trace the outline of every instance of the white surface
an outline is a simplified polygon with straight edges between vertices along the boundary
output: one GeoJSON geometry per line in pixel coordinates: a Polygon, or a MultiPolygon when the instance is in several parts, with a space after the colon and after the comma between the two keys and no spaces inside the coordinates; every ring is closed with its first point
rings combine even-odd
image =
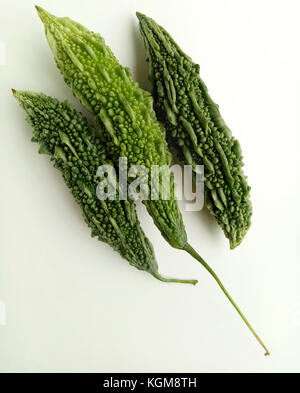
{"type": "Polygon", "coordinates": [[[69,100],[80,108],[57,70],[44,36],[43,28],[31,1],[0,0],[1,79],[0,102],[1,120],[0,267],[0,301],[6,304],[6,325],[0,325],[0,371],[7,371],[137,372],[164,371],[300,371],[300,323],[299,198],[300,86],[299,1],[237,1],[128,0],[124,1],[74,0],[39,1],[39,5],[60,16],[69,16],[103,35],[122,64],[129,66],[142,87],[148,88],[145,53],[137,27],[136,9],[151,16],[167,29],[182,47],[201,67],[201,74],[228,124],[241,143],[252,193],[254,211],[252,227],[241,246],[234,251],[230,251],[226,240],[214,220],[205,212],[182,212],[190,241],[220,275],[229,290],[271,351],[271,357],[265,358],[262,350],[209,275],[187,255],[170,247],[162,238],[143,208],[138,209],[144,228],[155,246],[161,272],[167,275],[200,279],[197,287],[160,283],[150,276],[131,267],[107,246],[93,239],[68,191],[46,156],[38,156],[37,145],[30,142],[31,130],[24,120],[24,114],[12,96],[10,88],[29,89],[69,100]]]}

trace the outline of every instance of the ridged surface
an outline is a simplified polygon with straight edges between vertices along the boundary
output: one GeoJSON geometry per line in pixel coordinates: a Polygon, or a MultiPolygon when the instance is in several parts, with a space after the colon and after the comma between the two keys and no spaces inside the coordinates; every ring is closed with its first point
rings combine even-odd
{"type": "Polygon", "coordinates": [[[252,207],[249,197],[250,188],[242,171],[242,153],[239,143],[232,135],[221,116],[218,107],[209,96],[207,88],[199,75],[199,65],[195,64],[178,46],[167,32],[152,19],[142,14],[137,13],[140,23],[140,29],[150,63],[149,78],[153,85],[154,107],[159,119],[163,121],[166,128],[168,140],[176,147],[182,160],[188,165],[205,165],[205,202],[209,211],[217,220],[230,242],[231,249],[237,247],[244,237],[251,224],[252,207]]]}
{"type": "Polygon", "coordinates": [[[48,154],[53,162],[55,168],[61,172],[65,182],[82,211],[85,220],[92,231],[92,236],[96,236],[100,240],[107,243],[128,260],[130,264],[139,269],[149,272],[155,276],[159,276],[153,248],[140,226],[135,210],[134,203],[130,201],[109,200],[103,201],[99,200],[96,195],[96,187],[100,180],[96,175],[97,168],[108,160],[105,149],[101,144],[99,138],[95,136],[95,130],[88,125],[86,119],[66,102],[61,102],[45,95],[28,92],[14,92],[15,96],[28,115],[27,120],[33,128],[33,141],[39,144],[39,153],[48,154]]]}
{"type": "MultiPolygon", "coordinates": [[[[102,201],[97,198],[96,189],[99,179],[95,174],[95,170],[108,159],[105,150],[84,117],[78,113],[66,102],[62,102],[47,96],[30,92],[22,92],[13,90],[13,94],[27,113],[27,119],[33,128],[33,134],[32,141],[40,144],[39,153],[48,154],[56,167],[62,174],[65,182],[82,210],[86,221],[92,230],[92,235],[109,244],[133,265],[139,269],[147,271],[161,281],[197,284],[197,280],[182,280],[163,277],[159,274],[152,247],[142,230],[139,224],[132,201],[102,201]]],[[[269,354],[267,349],[229,294],[216,274],[210,267],[195,251],[188,243],[184,249],[197,259],[214,278],[223,292],[239,314],[253,334],[269,354]]]]}
{"type": "MultiPolygon", "coordinates": [[[[150,165],[169,165],[171,158],[165,136],[165,132],[157,120],[153,107],[153,101],[151,95],[140,88],[132,78],[128,69],[120,65],[100,35],[91,32],[81,25],[68,18],[58,18],[42,9],[37,7],[39,15],[45,26],[45,32],[56,62],[66,81],[75,95],[90,112],[94,114],[100,126],[104,126],[103,136],[106,140],[107,151],[117,165],[120,156],[127,157],[129,166],[136,165],[144,165],[148,170],[150,175],[150,165]]],[[[182,249],[188,243],[183,222],[177,203],[174,198],[174,182],[172,177],[171,200],[161,200],[144,201],[148,211],[162,234],[173,247],[182,249]]]]}

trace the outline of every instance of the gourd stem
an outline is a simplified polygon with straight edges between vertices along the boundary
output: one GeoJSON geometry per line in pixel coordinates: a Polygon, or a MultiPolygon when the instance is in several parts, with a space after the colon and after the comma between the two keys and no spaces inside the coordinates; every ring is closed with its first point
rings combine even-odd
{"type": "Polygon", "coordinates": [[[186,280],[182,279],[168,278],[161,276],[158,272],[156,273],[152,273],[153,276],[159,280],[165,282],[180,283],[191,284],[196,285],[198,281],[196,280],[186,280]]]}
{"type": "Polygon", "coordinates": [[[216,274],[212,269],[201,257],[188,243],[184,248],[185,252],[186,251],[198,261],[202,264],[205,269],[211,274],[216,281],[223,292],[233,306],[241,317],[245,323],[257,340],[259,342],[266,352],[265,351],[265,356],[271,355],[270,354],[268,350],[260,338],[250,324],[246,318],[232,298],[229,294],[220,280],[216,274]]]}

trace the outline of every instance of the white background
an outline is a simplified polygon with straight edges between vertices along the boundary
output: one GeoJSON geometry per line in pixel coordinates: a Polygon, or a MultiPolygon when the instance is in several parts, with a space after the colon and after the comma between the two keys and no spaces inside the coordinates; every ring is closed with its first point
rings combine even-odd
{"type": "Polygon", "coordinates": [[[217,271],[231,293],[272,352],[269,358],[264,357],[263,351],[206,271],[186,254],[171,248],[162,238],[143,207],[139,206],[139,214],[145,230],[154,245],[161,272],[170,276],[198,278],[199,283],[197,287],[163,283],[131,267],[106,245],[92,238],[78,208],[64,185],[59,173],[53,169],[47,157],[37,155],[37,145],[30,142],[31,130],[24,120],[25,115],[11,94],[10,88],[38,91],[63,99],[68,99],[81,109],[57,70],[43,33],[43,27],[30,0],[0,0],[1,84],[0,95],[1,120],[0,267],[0,301],[6,305],[6,326],[0,326],[0,371],[138,372],[239,371],[300,371],[300,287],[299,206],[300,78],[299,1],[193,0],[125,0],[71,0],[40,1],[39,5],[59,16],[69,16],[103,35],[123,65],[129,66],[142,87],[148,88],[145,53],[137,27],[136,10],[146,13],[167,29],[181,46],[200,66],[201,74],[229,126],[242,145],[254,210],[252,226],[242,245],[232,252],[219,227],[206,211],[183,213],[190,242],[217,271]]]}

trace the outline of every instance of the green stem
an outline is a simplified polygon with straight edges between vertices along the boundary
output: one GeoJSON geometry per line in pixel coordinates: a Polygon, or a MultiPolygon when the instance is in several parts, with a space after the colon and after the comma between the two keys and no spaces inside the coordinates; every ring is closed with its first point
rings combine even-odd
{"type": "Polygon", "coordinates": [[[236,310],[241,317],[245,323],[257,340],[259,342],[266,352],[265,351],[265,356],[271,355],[270,354],[268,350],[260,338],[250,324],[237,305],[229,294],[220,280],[216,274],[212,269],[201,257],[188,243],[184,248],[185,252],[186,251],[192,256],[200,262],[207,271],[211,274],[218,284],[225,295],[236,310]]]}
{"type": "Polygon", "coordinates": [[[164,282],[181,283],[191,284],[196,285],[198,281],[196,280],[187,280],[171,278],[167,278],[162,276],[157,272],[158,273],[152,273],[153,276],[159,280],[164,282]]]}

